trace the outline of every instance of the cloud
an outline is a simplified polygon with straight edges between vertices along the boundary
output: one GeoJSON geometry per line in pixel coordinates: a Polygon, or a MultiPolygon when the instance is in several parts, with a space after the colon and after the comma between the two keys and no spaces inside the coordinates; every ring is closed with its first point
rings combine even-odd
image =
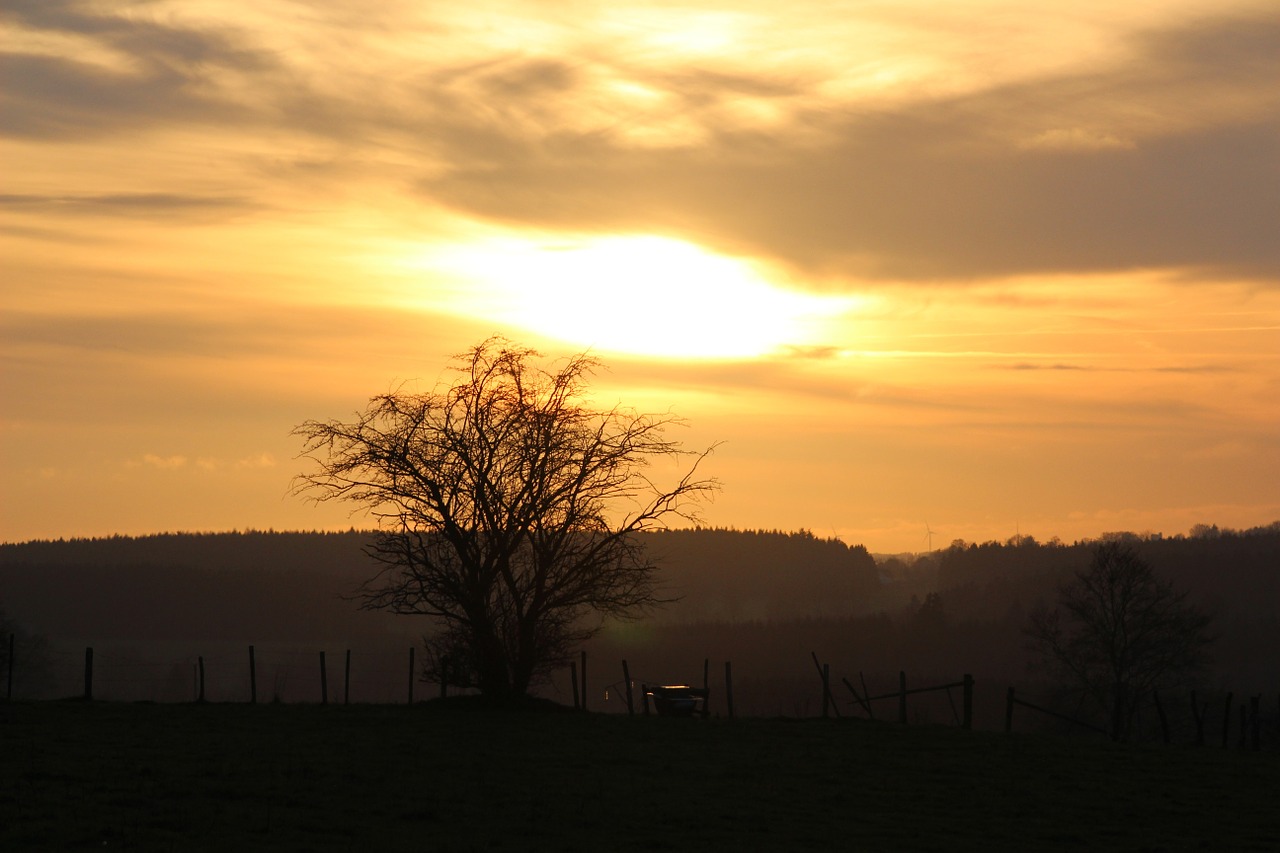
{"type": "Polygon", "coordinates": [[[262,469],[273,468],[277,466],[277,461],[273,455],[267,452],[263,452],[250,456],[239,459],[234,463],[234,467],[241,469],[262,469]]]}
{"type": "Polygon", "coordinates": [[[65,213],[117,217],[123,216],[170,219],[175,216],[202,218],[245,212],[262,207],[259,203],[238,196],[193,195],[170,193],[107,193],[101,194],[60,195],[40,194],[0,194],[0,211],[18,212],[65,213]]]}
{"type": "MultiPolygon", "coordinates": [[[[27,138],[62,141],[194,126],[243,189],[204,197],[167,182],[156,192],[13,195],[8,208],[212,216],[252,207],[248,198],[280,198],[327,175],[352,187],[374,175],[415,186],[419,202],[502,224],[584,232],[623,232],[680,237],[730,253],[771,258],[825,278],[967,281],[984,277],[1161,268],[1201,276],[1280,280],[1280,243],[1272,235],[1280,212],[1280,26],[1274,14],[1194,20],[1132,36],[1120,57],[980,89],[923,89],[870,99],[831,94],[819,72],[751,60],[755,54],[712,53],[663,65],[624,44],[605,44],[589,27],[549,49],[474,46],[406,58],[374,52],[376,70],[340,61],[319,65],[318,46],[340,41],[336,26],[351,10],[339,3],[319,8],[305,33],[172,16],[159,18],[150,7],[22,0],[1,13],[24,33],[86,41],[93,51],[11,52],[0,97],[0,132],[27,138]],[[244,153],[245,140],[273,140],[272,155],[244,153]]],[[[385,48],[394,32],[385,19],[353,23],[351,45],[385,48]]],[[[472,32],[443,17],[417,34],[441,48],[472,32]]],[[[833,40],[811,44],[809,53],[838,56],[850,46],[833,40]]]]}
{"type": "Polygon", "coordinates": [[[188,460],[185,456],[179,455],[162,456],[155,454],[145,454],[143,457],[143,463],[147,466],[163,470],[171,470],[183,468],[187,465],[188,460]]]}
{"type": "MultiPolygon", "coordinates": [[[[277,467],[277,461],[271,453],[262,452],[228,462],[225,458],[214,456],[199,456],[193,460],[185,455],[175,454],[166,456],[149,452],[142,456],[141,465],[152,468],[165,471],[184,469],[191,467],[205,473],[212,473],[229,469],[241,471],[270,469],[277,467]]],[[[139,463],[135,461],[127,463],[127,467],[137,467],[139,463]]]]}
{"type": "Polygon", "coordinates": [[[1013,371],[1049,371],[1115,373],[1159,373],[1182,374],[1214,374],[1238,372],[1236,368],[1224,365],[1183,365],[1144,367],[1109,367],[1068,363],[1043,363],[1019,362],[1000,368],[1013,371]]]}
{"type": "MultiPolygon", "coordinates": [[[[941,279],[1145,268],[1187,268],[1231,276],[1280,279],[1280,243],[1272,234],[1280,210],[1280,26],[1272,19],[1230,19],[1148,34],[1134,43],[1134,56],[1124,64],[958,96],[867,110],[846,108],[800,113],[782,129],[708,128],[703,143],[675,149],[636,148],[621,133],[533,133],[521,123],[448,122],[435,138],[450,166],[421,180],[423,195],[480,217],[544,227],[668,233],[747,253],[762,253],[797,265],[860,276],[941,279]]],[[[742,84],[708,76],[688,104],[729,98],[742,84]]]]}
{"type": "Polygon", "coordinates": [[[73,0],[13,0],[0,8],[0,17],[29,35],[31,45],[49,39],[69,39],[77,47],[75,59],[63,53],[10,50],[0,54],[5,70],[5,85],[0,91],[0,134],[22,138],[76,141],[98,135],[183,123],[245,121],[255,112],[227,86],[214,83],[220,78],[262,75],[279,67],[268,52],[245,48],[246,40],[231,29],[180,27],[160,22],[146,4],[126,4],[105,12],[101,5],[73,0]]]}

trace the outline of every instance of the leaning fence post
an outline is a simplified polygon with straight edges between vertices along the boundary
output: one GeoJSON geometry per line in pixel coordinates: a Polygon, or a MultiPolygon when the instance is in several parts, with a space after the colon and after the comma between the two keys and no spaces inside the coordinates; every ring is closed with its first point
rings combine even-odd
{"type": "Polygon", "coordinates": [[[907,699],[906,676],[905,671],[900,671],[899,712],[899,722],[903,724],[907,723],[907,699]]]}
{"type": "Polygon", "coordinates": [[[629,717],[634,715],[632,688],[627,661],[623,658],[622,663],[622,667],[624,678],[626,705],[629,717]]]}
{"type": "Polygon", "coordinates": [[[822,709],[822,717],[825,719],[829,717],[831,694],[829,685],[830,681],[829,664],[824,663],[822,667],[822,682],[823,686],[822,709]]]}
{"type": "Polygon", "coordinates": [[[963,677],[963,720],[962,725],[964,729],[971,730],[972,726],[972,705],[974,680],[971,674],[965,673],[963,677]]]}
{"type": "Polygon", "coordinates": [[[250,645],[248,650],[249,654],[249,668],[251,695],[251,704],[256,704],[257,699],[256,678],[256,672],[255,649],[253,645],[250,645]]]}
{"type": "Polygon", "coordinates": [[[820,678],[823,684],[823,708],[825,717],[829,706],[834,711],[836,716],[841,717],[840,712],[838,707],[835,702],[834,697],[830,690],[829,668],[824,675],[824,666],[820,663],[815,651],[811,653],[811,657],[820,678]]]}
{"type": "Polygon", "coordinates": [[[93,647],[86,647],[85,655],[84,698],[87,700],[93,700],[93,647]]]}
{"type": "Polygon", "coordinates": [[[319,652],[320,662],[321,696],[322,704],[327,705],[328,700],[326,654],[323,650],[319,652]]]}
{"type": "Polygon", "coordinates": [[[727,707],[727,714],[730,719],[734,718],[734,709],[732,679],[732,671],[731,662],[725,661],[725,683],[727,707]]]}
{"type": "Polygon", "coordinates": [[[1009,686],[1007,693],[1006,713],[1005,722],[1005,730],[1006,734],[1011,733],[1012,729],[1013,718],[1015,698],[1015,690],[1013,686],[1009,686]]]}

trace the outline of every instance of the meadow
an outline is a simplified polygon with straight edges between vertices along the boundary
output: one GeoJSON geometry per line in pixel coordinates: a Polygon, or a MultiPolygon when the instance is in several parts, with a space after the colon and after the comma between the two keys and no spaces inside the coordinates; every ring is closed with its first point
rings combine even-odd
{"type": "Polygon", "coordinates": [[[570,850],[1275,850],[1280,843],[1280,753],[1228,749],[1116,745],[1099,738],[981,732],[847,719],[679,719],[580,713],[546,706],[521,712],[484,708],[462,699],[411,706],[266,704],[136,704],[72,701],[0,703],[0,849],[278,850],[570,850]]]}

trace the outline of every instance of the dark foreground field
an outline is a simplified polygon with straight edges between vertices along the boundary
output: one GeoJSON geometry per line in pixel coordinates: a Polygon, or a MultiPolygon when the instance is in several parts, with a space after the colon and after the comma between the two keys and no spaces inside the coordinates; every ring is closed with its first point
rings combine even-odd
{"type": "Polygon", "coordinates": [[[1096,740],[982,733],[855,721],[687,720],[430,707],[257,705],[133,705],[64,702],[0,705],[0,850],[96,849],[195,850],[1022,850],[1280,850],[1280,756],[1276,752],[1115,746],[1096,740]]]}

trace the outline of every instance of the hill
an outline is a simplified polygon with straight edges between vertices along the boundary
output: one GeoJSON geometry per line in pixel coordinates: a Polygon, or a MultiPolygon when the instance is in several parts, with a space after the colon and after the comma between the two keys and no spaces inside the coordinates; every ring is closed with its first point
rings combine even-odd
{"type": "MultiPolygon", "coordinates": [[[[972,672],[998,703],[1001,684],[1023,684],[1033,678],[1021,632],[1030,608],[1051,600],[1057,585],[1090,562],[1092,543],[1039,543],[1023,536],[1003,543],[955,543],[944,551],[876,562],[863,547],[798,533],[681,529],[647,535],[647,546],[661,561],[660,582],[675,602],[639,623],[611,623],[586,649],[595,661],[591,689],[597,704],[620,677],[617,661],[627,659],[636,680],[697,682],[706,660],[735,662],[741,713],[817,713],[811,652],[816,652],[840,677],[861,674],[878,689],[896,686],[898,670],[908,670],[914,683],[972,672]]],[[[196,656],[206,659],[211,695],[230,698],[246,695],[245,647],[255,643],[271,694],[287,700],[317,697],[316,652],[328,648],[331,660],[353,648],[353,690],[363,698],[396,702],[404,693],[405,654],[428,626],[421,620],[359,610],[350,597],[376,568],[361,551],[371,533],[343,532],[182,534],[0,545],[0,608],[24,633],[46,638],[51,675],[42,686],[28,682],[30,696],[75,693],[85,645],[97,647],[103,689],[120,698],[190,699],[196,656]]],[[[1280,646],[1280,525],[1244,532],[1205,529],[1190,537],[1144,537],[1124,534],[1144,558],[1214,616],[1220,637],[1202,689],[1274,693],[1278,676],[1272,650],[1280,646]]],[[[547,687],[550,695],[568,700],[568,673],[547,687]]],[[[994,705],[984,715],[989,724],[1000,712],[994,705]]]]}

